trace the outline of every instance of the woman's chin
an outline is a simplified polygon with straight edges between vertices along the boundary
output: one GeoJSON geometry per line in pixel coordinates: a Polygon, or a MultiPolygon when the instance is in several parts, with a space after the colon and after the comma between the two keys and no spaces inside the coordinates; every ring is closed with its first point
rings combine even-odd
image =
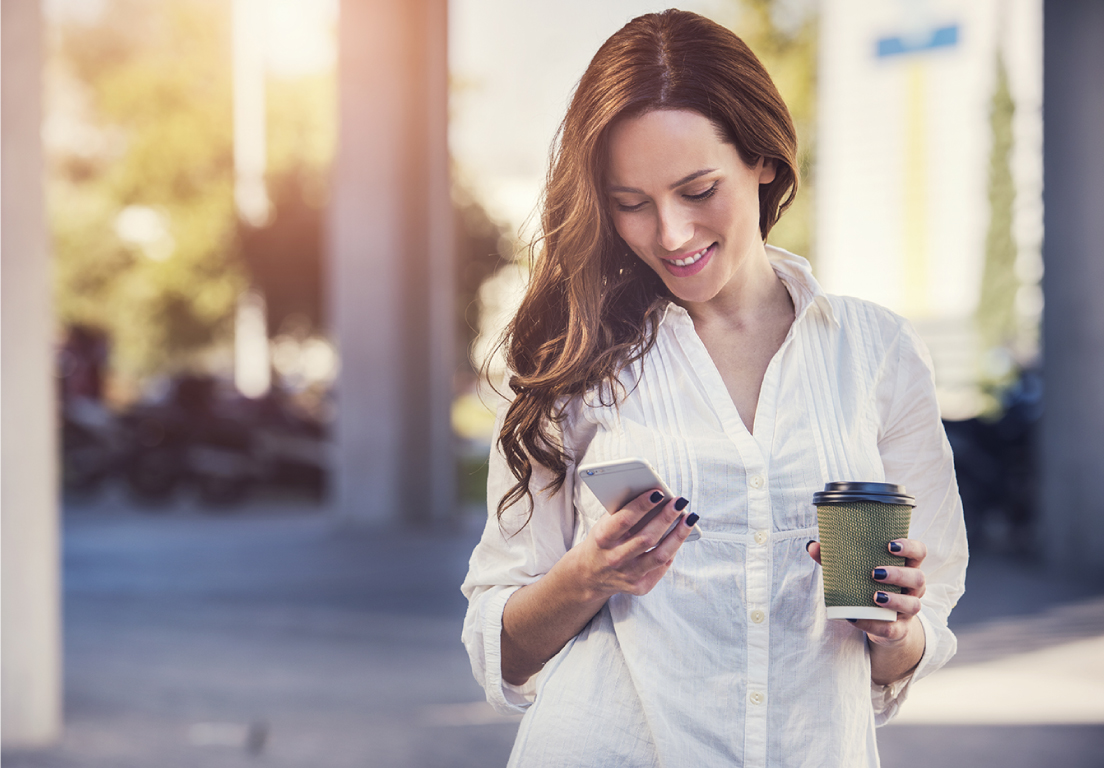
{"type": "Polygon", "coordinates": [[[707,302],[714,298],[718,292],[714,287],[709,285],[693,286],[687,285],[683,282],[676,285],[667,284],[668,288],[679,304],[699,304],[707,302]]]}

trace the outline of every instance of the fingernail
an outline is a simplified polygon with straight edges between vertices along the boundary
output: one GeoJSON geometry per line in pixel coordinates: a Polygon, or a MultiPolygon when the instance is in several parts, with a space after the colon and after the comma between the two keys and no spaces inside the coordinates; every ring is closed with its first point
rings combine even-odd
{"type": "Polygon", "coordinates": [[[889,543],[889,550],[894,553],[898,553],[902,551],[902,545],[895,541],[889,543]]]}
{"type": "Polygon", "coordinates": [[[675,508],[677,511],[681,511],[690,503],[687,499],[680,497],[675,503],[675,508]]]}
{"type": "Polygon", "coordinates": [[[699,515],[695,513],[692,513],[685,518],[685,524],[691,527],[696,524],[699,518],[699,515]]]}
{"type": "Polygon", "coordinates": [[[873,578],[876,580],[884,580],[887,576],[887,571],[883,568],[877,568],[873,570],[873,578]]]}
{"type": "Polygon", "coordinates": [[[887,593],[878,591],[875,597],[877,603],[884,604],[889,601],[889,596],[887,593]]]}
{"type": "Polygon", "coordinates": [[[663,492],[656,490],[650,497],[650,501],[653,503],[657,503],[663,499],[663,492]]]}
{"type": "Polygon", "coordinates": [[[809,540],[806,545],[806,550],[808,553],[809,547],[817,540],[809,540]]]}
{"type": "Polygon", "coordinates": [[[857,619],[850,618],[846,620],[854,625],[857,621],[857,619]]]}

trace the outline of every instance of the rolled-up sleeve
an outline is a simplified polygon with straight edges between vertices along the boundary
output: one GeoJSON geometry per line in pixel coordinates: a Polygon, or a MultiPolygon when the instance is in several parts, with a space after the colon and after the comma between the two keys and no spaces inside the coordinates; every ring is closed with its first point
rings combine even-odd
{"type": "MultiPolygon", "coordinates": [[[[565,482],[557,492],[544,491],[553,477],[547,469],[534,463],[531,485],[533,492],[532,516],[525,498],[506,510],[499,521],[496,515],[497,503],[516,481],[496,443],[508,404],[503,404],[498,411],[494,433],[496,442],[490,453],[488,479],[488,518],[483,534],[470,559],[468,573],[460,589],[469,602],[461,638],[469,655],[475,680],[485,689],[487,701],[499,712],[508,714],[524,711],[534,699],[540,675],[535,675],[522,686],[511,685],[501,678],[501,644],[502,618],[506,603],[517,589],[538,580],[565,554],[572,544],[575,529],[574,490],[574,464],[569,460],[565,482]]],[[[573,420],[569,416],[559,431],[570,456],[575,454],[573,420]]]]}
{"type": "Polygon", "coordinates": [[[954,471],[953,456],[940,418],[931,359],[925,346],[908,322],[902,321],[895,348],[887,357],[887,369],[878,389],[879,409],[883,415],[879,446],[887,482],[904,485],[917,502],[911,518],[910,538],[924,542],[929,553],[921,566],[926,577],[926,591],[921,600],[919,619],[924,630],[926,643],[922,658],[911,675],[888,686],[872,685],[872,701],[878,726],[890,721],[898,712],[912,684],[945,665],[957,650],[957,639],[948,627],[948,617],[964,591],[968,549],[963,514],[954,471]]]}

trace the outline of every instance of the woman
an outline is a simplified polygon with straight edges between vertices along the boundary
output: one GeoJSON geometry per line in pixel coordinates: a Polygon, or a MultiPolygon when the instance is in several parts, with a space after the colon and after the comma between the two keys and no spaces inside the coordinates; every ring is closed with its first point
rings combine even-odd
{"type": "Polygon", "coordinates": [[[463,634],[476,677],[500,712],[525,712],[510,765],[878,765],[874,728],[894,715],[913,681],[942,666],[956,649],[946,618],[963,590],[966,545],[951,456],[939,419],[929,358],[907,322],[872,303],[824,295],[803,260],[763,242],[797,190],[796,138],[788,112],[762,65],[734,34],[698,15],[671,10],[634,19],[601,47],[582,78],[564,120],[547,185],[539,256],[529,289],[506,337],[512,400],[500,409],[490,467],[489,498],[496,503],[462,589],[470,601],[463,634]],[[870,601],[897,611],[897,621],[828,621],[822,601],[813,493],[830,480],[898,482],[917,498],[910,537],[889,545],[902,563],[873,574],[879,582],[904,587],[902,594],[877,591],[870,601]],[[580,464],[632,456],[645,457],[679,496],[666,499],[657,488],[609,515],[573,474],[580,464]],[[701,540],[683,544],[700,517],[701,540]],[[638,526],[658,503],[661,514],[638,526]]]}

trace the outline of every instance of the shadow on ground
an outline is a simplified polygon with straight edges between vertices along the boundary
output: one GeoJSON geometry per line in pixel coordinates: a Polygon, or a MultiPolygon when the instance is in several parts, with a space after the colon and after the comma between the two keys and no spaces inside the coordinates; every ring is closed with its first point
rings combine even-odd
{"type": "MultiPolygon", "coordinates": [[[[518,721],[496,716],[483,702],[458,639],[465,605],[458,589],[482,522],[461,520],[435,531],[367,531],[347,529],[312,507],[259,503],[219,517],[183,504],[154,515],[129,508],[123,500],[109,496],[91,504],[70,505],[65,515],[65,734],[49,749],[4,752],[6,768],[84,768],[270,766],[426,768],[505,765],[518,721]]],[[[971,575],[971,589],[955,616],[964,663],[1104,634],[1104,606],[1062,614],[1063,606],[1094,595],[1012,562],[979,560],[971,575]]],[[[932,725],[891,725],[878,732],[885,768],[1061,765],[1077,768],[1102,765],[1104,726],[1041,725],[1025,727],[932,725]]]]}

